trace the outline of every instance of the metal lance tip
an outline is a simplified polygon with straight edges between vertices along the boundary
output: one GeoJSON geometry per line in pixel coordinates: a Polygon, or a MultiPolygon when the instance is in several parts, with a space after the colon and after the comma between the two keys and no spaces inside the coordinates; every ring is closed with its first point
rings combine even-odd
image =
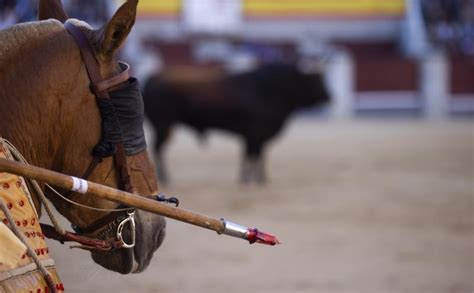
{"type": "Polygon", "coordinates": [[[248,228],[228,221],[222,220],[225,227],[224,231],[219,234],[223,234],[243,239],[247,240],[251,244],[255,243],[259,243],[267,245],[275,245],[280,243],[276,237],[267,233],[262,232],[255,228],[248,228]]]}

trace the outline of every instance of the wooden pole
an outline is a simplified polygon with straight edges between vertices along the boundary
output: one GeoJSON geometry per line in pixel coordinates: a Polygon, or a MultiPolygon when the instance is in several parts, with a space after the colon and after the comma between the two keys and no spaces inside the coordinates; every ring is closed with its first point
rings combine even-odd
{"type": "Polygon", "coordinates": [[[213,218],[183,209],[170,206],[145,197],[140,196],[106,186],[38,167],[6,159],[0,158],[0,172],[6,172],[33,179],[55,186],[65,189],[98,197],[157,214],[183,222],[211,230],[216,231],[217,233],[248,240],[250,244],[255,243],[259,243],[269,245],[281,244],[276,237],[272,235],[258,230],[259,229],[246,227],[227,221],[213,218]]]}
{"type": "Polygon", "coordinates": [[[178,208],[161,203],[154,200],[102,185],[87,181],[35,166],[29,165],[6,159],[0,158],[0,171],[10,173],[44,182],[64,189],[78,191],[78,184],[83,186],[79,187],[79,192],[99,197],[160,215],[211,230],[215,231],[220,234],[226,230],[224,221],[213,218],[180,208],[178,208]]]}

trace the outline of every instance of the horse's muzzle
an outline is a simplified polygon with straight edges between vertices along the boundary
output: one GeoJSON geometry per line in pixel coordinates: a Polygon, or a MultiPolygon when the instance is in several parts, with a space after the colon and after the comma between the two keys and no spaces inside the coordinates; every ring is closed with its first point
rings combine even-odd
{"type": "Polygon", "coordinates": [[[139,210],[135,212],[134,221],[130,218],[122,219],[117,230],[111,231],[102,237],[116,237],[122,240],[122,242],[131,246],[128,248],[122,248],[111,250],[107,252],[96,252],[92,251],[92,257],[95,262],[107,269],[118,272],[122,274],[137,273],[144,271],[148,266],[154,253],[161,245],[165,236],[166,223],[164,218],[150,213],[139,210]],[[133,221],[136,224],[133,229],[133,221]]]}

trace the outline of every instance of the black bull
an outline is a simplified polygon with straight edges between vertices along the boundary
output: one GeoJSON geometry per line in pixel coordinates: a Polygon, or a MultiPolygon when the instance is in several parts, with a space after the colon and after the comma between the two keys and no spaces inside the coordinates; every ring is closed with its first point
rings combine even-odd
{"type": "Polygon", "coordinates": [[[194,78],[172,77],[165,74],[153,76],[146,82],[144,92],[145,112],[155,129],[156,133],[156,142],[155,146],[158,177],[164,184],[167,180],[162,154],[162,148],[168,137],[172,126],[179,123],[189,126],[202,134],[208,129],[222,129],[238,135],[242,138],[245,146],[241,172],[241,179],[243,183],[257,182],[264,183],[266,179],[262,154],[267,142],[280,132],[287,119],[295,110],[307,107],[322,105],[329,101],[329,96],[322,77],[319,73],[302,73],[296,66],[287,64],[269,64],[249,72],[237,74],[217,75],[206,78],[201,75],[194,78]]]}

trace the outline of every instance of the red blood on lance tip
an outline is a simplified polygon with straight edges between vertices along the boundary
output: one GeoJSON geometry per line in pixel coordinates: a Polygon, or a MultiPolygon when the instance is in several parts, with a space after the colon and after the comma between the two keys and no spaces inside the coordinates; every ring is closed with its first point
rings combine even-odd
{"type": "Polygon", "coordinates": [[[267,245],[272,245],[280,244],[279,240],[274,236],[270,234],[263,232],[262,232],[255,228],[251,229],[248,229],[247,238],[247,239],[251,245],[252,244],[256,242],[259,243],[267,245]]]}

